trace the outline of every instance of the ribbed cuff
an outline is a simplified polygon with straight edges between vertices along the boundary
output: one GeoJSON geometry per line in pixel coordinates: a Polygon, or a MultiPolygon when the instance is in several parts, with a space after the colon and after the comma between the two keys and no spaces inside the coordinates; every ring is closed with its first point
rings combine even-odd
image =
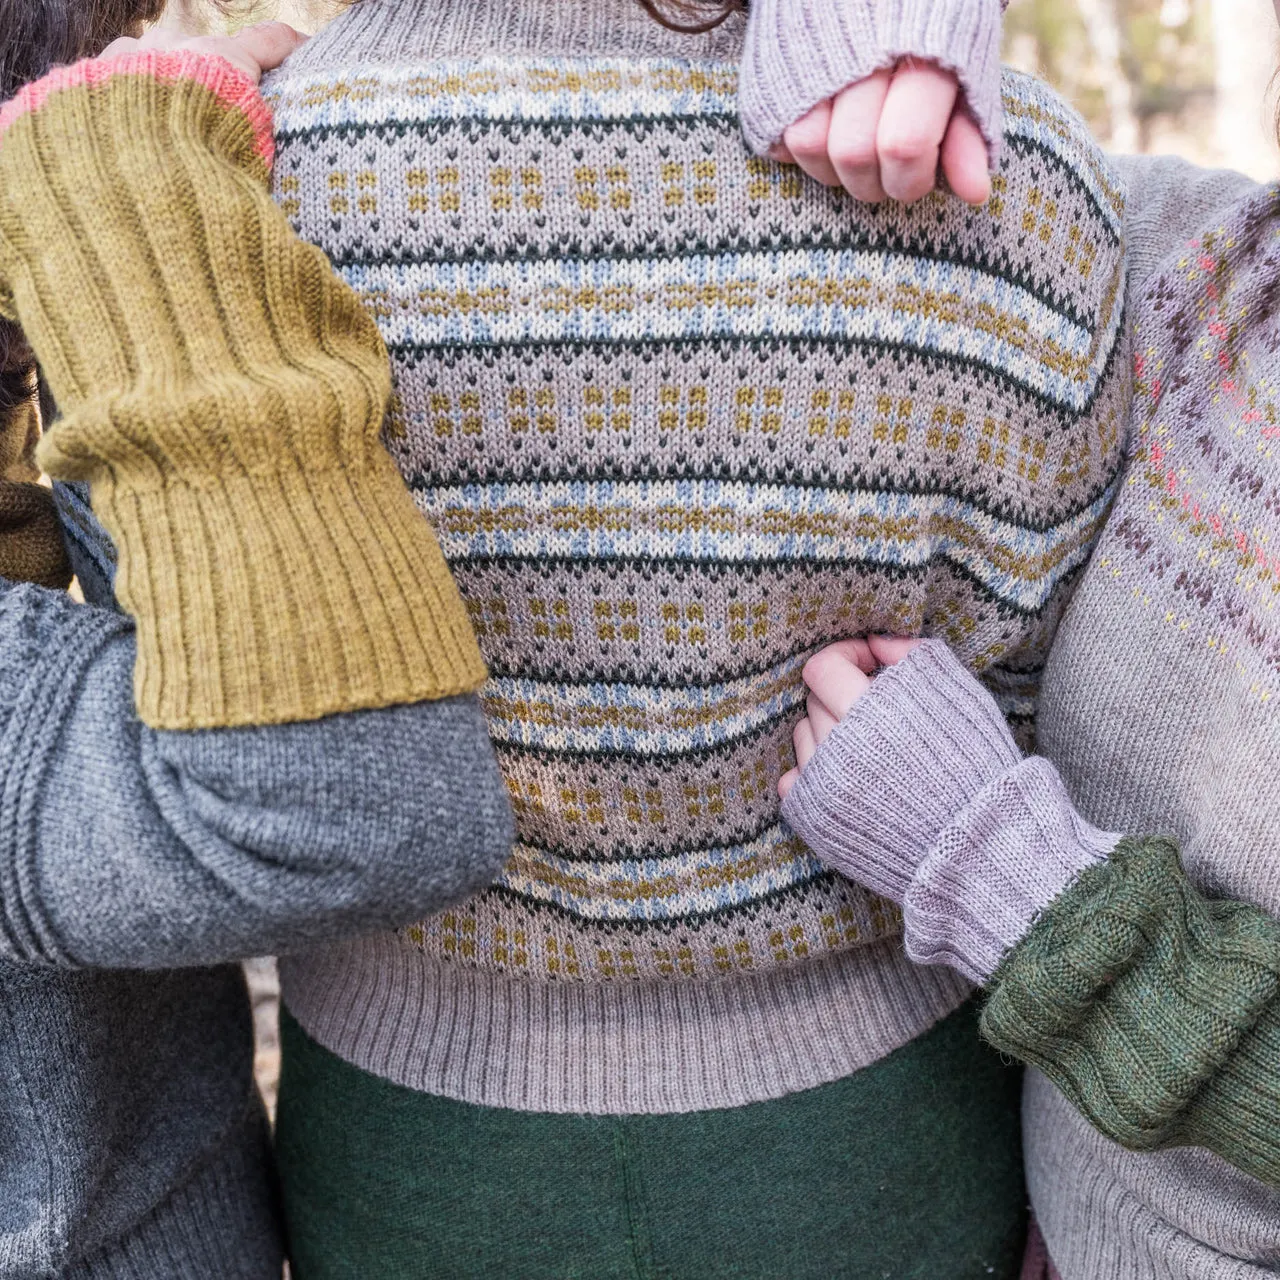
{"type": "Polygon", "coordinates": [[[284,465],[269,474],[236,476],[199,488],[175,484],[153,491],[104,486],[95,494],[105,523],[118,533],[117,597],[139,622],[135,693],[140,718],[155,729],[187,729],[305,721],[338,712],[441,698],[476,690],[485,680],[485,668],[464,606],[427,520],[420,514],[388,454],[370,472],[316,471],[284,465]]]}
{"type": "Polygon", "coordinates": [[[1258,1179],[1280,1184],[1280,922],[1251,904],[1207,898],[1188,880],[1172,840],[1126,837],[1107,860],[1088,869],[1053,902],[995,973],[982,1017],[982,1032],[998,1049],[1040,1069],[1101,1133],[1133,1151],[1202,1144],[1258,1179]]]}
{"type": "Polygon", "coordinates": [[[753,0],[740,73],[740,110],[745,138],[755,153],[764,155],[789,126],[820,102],[879,69],[907,56],[934,62],[956,74],[969,108],[986,141],[992,167],[997,161],[1002,128],[1000,86],[1001,0],[753,0]]]}
{"type": "Polygon", "coordinates": [[[979,985],[985,984],[1008,951],[1022,939],[1045,908],[1085,869],[1107,858],[1122,836],[1101,831],[1084,821],[1076,811],[1055,768],[1043,758],[1029,758],[1008,771],[988,786],[946,827],[918,869],[903,901],[906,953],[919,964],[948,964],[979,985]]]}
{"type": "Polygon", "coordinates": [[[785,799],[782,813],[792,828],[826,864],[896,902],[902,902],[919,863],[955,814],[1022,757],[991,695],[957,661],[943,642],[929,639],[900,662],[877,673],[870,688],[822,744],[785,799]]]}

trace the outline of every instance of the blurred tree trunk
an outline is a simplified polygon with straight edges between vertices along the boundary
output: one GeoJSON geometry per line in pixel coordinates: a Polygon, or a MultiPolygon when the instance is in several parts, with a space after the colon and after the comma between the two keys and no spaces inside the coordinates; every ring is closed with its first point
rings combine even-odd
{"type": "Polygon", "coordinates": [[[1269,83],[1277,62],[1277,38],[1275,21],[1270,0],[1211,0],[1215,61],[1215,141],[1221,164],[1250,172],[1269,167],[1275,131],[1265,103],[1260,97],[1257,86],[1269,83]]]}
{"type": "Polygon", "coordinates": [[[1134,109],[1133,90],[1122,59],[1121,27],[1115,0],[1077,0],[1077,8],[1084,23],[1102,82],[1109,120],[1109,137],[1106,141],[1109,149],[1127,153],[1139,150],[1139,134],[1137,117],[1134,109]]]}

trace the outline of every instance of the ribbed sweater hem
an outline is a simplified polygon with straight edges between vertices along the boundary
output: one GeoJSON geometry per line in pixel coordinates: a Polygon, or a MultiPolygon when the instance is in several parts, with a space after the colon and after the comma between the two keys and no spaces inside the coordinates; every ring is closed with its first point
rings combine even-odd
{"type": "Polygon", "coordinates": [[[972,989],[951,970],[918,968],[908,961],[897,938],[768,973],[714,981],[571,984],[540,983],[437,961],[389,934],[285,959],[281,966],[284,1001],[309,1036],[357,1067],[403,1086],[469,1103],[527,1111],[597,1114],[663,1114],[716,1109],[763,1101],[842,1079],[909,1042],[963,1003],[972,989]]]}

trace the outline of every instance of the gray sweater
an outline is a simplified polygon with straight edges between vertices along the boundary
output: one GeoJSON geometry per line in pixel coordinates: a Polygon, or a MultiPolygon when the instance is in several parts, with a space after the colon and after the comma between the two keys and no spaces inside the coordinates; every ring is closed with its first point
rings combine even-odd
{"type": "Polygon", "coordinates": [[[38,588],[0,583],[0,1145],[0,1275],[11,1279],[53,1276],[230,1280],[278,1277],[282,1252],[272,1206],[265,1122],[253,1087],[251,1025],[237,958],[406,922],[486,883],[502,862],[512,836],[505,796],[475,699],[464,697],[277,727],[166,733],[146,729],[132,713],[133,630],[125,615],[38,588]]]}

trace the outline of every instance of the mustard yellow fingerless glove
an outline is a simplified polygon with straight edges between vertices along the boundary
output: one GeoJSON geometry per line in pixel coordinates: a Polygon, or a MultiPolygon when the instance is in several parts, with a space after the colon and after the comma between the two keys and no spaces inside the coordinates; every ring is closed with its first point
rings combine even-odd
{"type": "Polygon", "coordinates": [[[437,698],[478,688],[485,671],[466,613],[435,539],[379,437],[390,388],[387,354],[374,324],[319,250],[300,242],[268,195],[271,121],[254,85],[224,61],[154,52],[62,69],[20,94],[0,114],[0,311],[18,319],[35,349],[63,415],[41,445],[40,462],[53,476],[89,481],[94,509],[118,545],[118,599],[137,621],[136,702],[145,723],[169,729],[299,721],[347,710],[437,698]]]}

